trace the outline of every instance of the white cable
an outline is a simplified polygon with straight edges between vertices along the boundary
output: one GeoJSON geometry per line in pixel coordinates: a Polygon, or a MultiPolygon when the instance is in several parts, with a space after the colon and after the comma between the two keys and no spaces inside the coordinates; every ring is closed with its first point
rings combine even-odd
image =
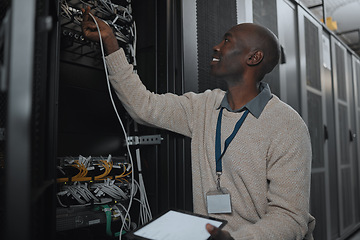
{"type": "MultiPolygon", "coordinates": [[[[129,219],[128,222],[129,222],[125,229],[128,230],[130,230],[131,219],[130,215],[127,210],[122,204],[118,202],[115,206],[117,207],[117,205],[121,206],[122,208],[126,213],[126,215],[130,216],[127,218],[129,219]]],[[[126,221],[125,217],[121,214],[121,218],[123,219],[123,222],[127,222],[126,221]]],[[[119,212],[121,213],[120,209],[119,212]]]]}
{"type": "Polygon", "coordinates": [[[136,24],[134,20],[133,24],[133,28],[132,32],[133,30],[134,40],[133,46],[134,50],[134,54],[136,54],[137,37],[137,33],[136,24]]]}
{"type": "MultiPolygon", "coordinates": [[[[104,66],[107,82],[110,98],[117,117],[122,128],[125,138],[126,145],[130,160],[132,166],[134,166],[132,156],[130,150],[128,141],[128,137],[123,124],[116,108],[112,95],[111,91],[110,82],[108,74],[107,67],[105,60],[105,57],[103,45],[101,37],[100,29],[96,20],[94,16],[90,13],[88,14],[91,16],[95,23],[98,31],[99,36],[99,40],[102,54],[104,66]]],[[[132,171],[131,178],[131,182],[132,186],[131,187],[131,191],[129,205],[124,218],[126,220],[127,217],[130,217],[129,212],[132,204],[133,198],[134,175],[134,171],[132,171]]],[[[125,221],[123,221],[122,226],[120,230],[119,239],[121,240],[122,236],[122,232],[125,224],[125,221]]]]}
{"type": "Polygon", "coordinates": [[[140,198],[142,205],[140,206],[140,210],[141,214],[144,210],[144,214],[147,216],[142,219],[142,225],[148,222],[148,220],[151,220],[152,218],[150,209],[147,198],[145,187],[142,174],[141,163],[140,150],[138,147],[136,150],[136,156],[139,175],[139,183],[138,183],[140,191],[140,198]]]}
{"type": "MultiPolygon", "coordinates": [[[[144,184],[139,184],[135,179],[135,187],[136,185],[139,189],[140,193],[140,199],[133,198],[136,200],[140,203],[140,215],[139,217],[141,221],[141,225],[143,225],[148,222],[152,219],[152,215],[150,209],[147,199],[146,193],[145,191],[144,184]]],[[[139,176],[140,181],[142,181],[142,176],[140,173],[139,176]]]]}

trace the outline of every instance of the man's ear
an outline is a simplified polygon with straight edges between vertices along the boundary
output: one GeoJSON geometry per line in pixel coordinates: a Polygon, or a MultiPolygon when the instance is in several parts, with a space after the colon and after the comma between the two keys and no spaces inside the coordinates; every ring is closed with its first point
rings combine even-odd
{"type": "Polygon", "coordinates": [[[247,60],[246,62],[248,65],[253,66],[258,64],[262,61],[264,56],[262,51],[258,50],[257,50],[250,52],[247,56],[247,60]]]}

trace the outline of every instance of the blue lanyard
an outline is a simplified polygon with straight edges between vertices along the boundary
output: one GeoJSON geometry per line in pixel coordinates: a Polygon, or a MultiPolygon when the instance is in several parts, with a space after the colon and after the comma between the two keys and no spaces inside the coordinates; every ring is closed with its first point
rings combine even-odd
{"type": "Polygon", "coordinates": [[[236,124],[232,133],[225,141],[224,148],[223,152],[221,154],[221,125],[223,108],[221,108],[219,112],[217,123],[216,131],[215,148],[216,169],[216,173],[221,174],[222,172],[222,158],[226,151],[229,145],[234,138],[237,133],[242,125],[250,110],[246,110],[236,124]]]}

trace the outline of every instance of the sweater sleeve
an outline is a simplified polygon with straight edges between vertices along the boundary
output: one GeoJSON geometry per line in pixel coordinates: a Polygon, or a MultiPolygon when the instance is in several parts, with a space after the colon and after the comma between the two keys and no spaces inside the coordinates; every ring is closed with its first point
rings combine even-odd
{"type": "Polygon", "coordinates": [[[299,240],[312,238],[311,234],[314,227],[315,222],[313,218],[309,213],[310,180],[311,172],[311,162],[312,158],[310,137],[305,123],[299,117],[294,121],[292,120],[286,124],[283,124],[283,129],[279,129],[273,138],[268,152],[267,167],[267,175],[268,187],[267,196],[268,204],[266,214],[258,221],[254,224],[250,225],[242,226],[235,232],[231,233],[235,239],[280,239],[299,240]]]}
{"type": "Polygon", "coordinates": [[[171,93],[161,94],[156,94],[148,91],[139,78],[137,74],[133,73],[133,66],[127,62],[123,49],[121,49],[106,57],[106,61],[108,69],[110,81],[118,97],[127,111],[136,122],[150,126],[163,128],[172,131],[191,137],[193,117],[193,102],[194,104],[196,94],[192,93],[188,93],[180,96],[171,93]]]}

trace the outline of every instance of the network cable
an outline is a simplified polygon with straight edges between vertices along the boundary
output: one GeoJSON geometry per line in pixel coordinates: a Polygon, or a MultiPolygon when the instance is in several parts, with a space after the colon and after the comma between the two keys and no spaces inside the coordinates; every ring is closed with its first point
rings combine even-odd
{"type": "MultiPolygon", "coordinates": [[[[111,90],[107,67],[105,59],[104,47],[103,46],[100,30],[96,19],[90,12],[89,14],[95,23],[96,25],[99,36],[99,40],[104,66],[107,82],[108,89],[111,101],[115,112],[120,124],[124,134],[126,142],[126,147],[129,154],[130,161],[132,166],[134,166],[132,156],[129,145],[128,140],[127,142],[128,137],[121,119],[119,115],[115,104],[113,98],[111,90]]],[[[129,204],[124,219],[125,219],[129,216],[129,212],[132,204],[133,198],[134,175],[133,171],[132,170],[131,179],[131,191],[129,204]]],[[[125,224],[125,221],[123,221],[120,231],[119,239],[121,240],[122,236],[122,232],[125,224]]]]}

